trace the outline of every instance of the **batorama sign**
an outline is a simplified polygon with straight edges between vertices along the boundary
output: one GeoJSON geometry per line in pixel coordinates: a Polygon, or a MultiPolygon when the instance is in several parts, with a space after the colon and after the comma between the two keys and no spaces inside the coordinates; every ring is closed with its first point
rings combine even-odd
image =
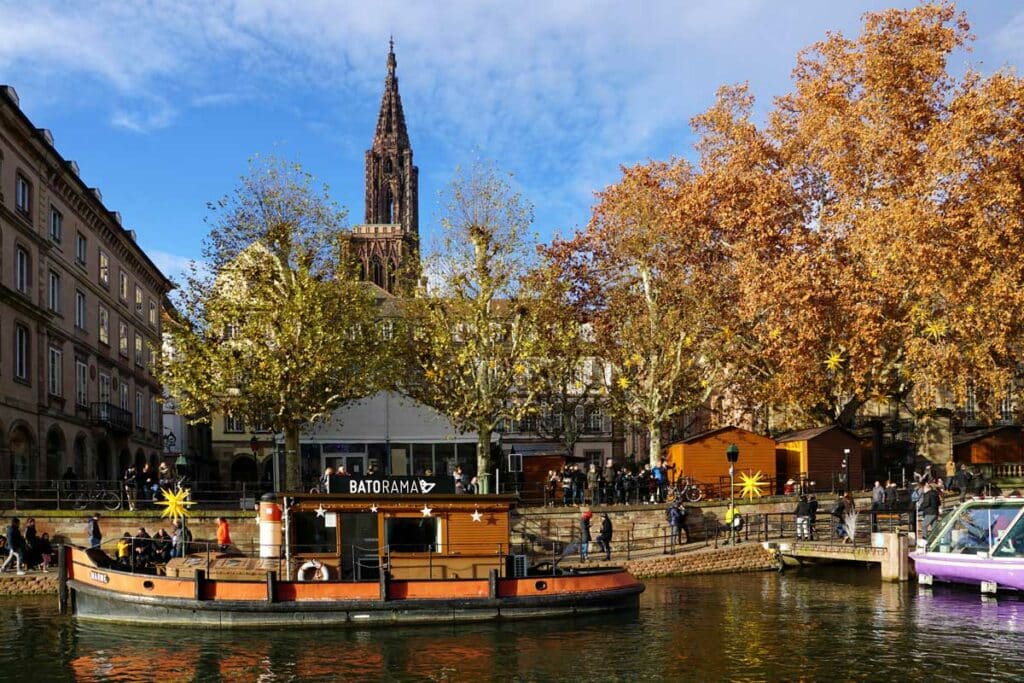
{"type": "Polygon", "coordinates": [[[390,495],[396,496],[434,494],[455,494],[454,479],[450,477],[418,477],[412,476],[404,477],[398,476],[384,477],[332,476],[330,484],[330,493],[390,495]]]}

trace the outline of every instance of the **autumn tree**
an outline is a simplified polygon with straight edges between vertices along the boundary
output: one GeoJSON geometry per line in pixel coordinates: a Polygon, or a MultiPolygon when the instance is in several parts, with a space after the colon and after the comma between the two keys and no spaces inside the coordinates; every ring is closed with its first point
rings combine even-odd
{"type": "Polygon", "coordinates": [[[655,464],[661,455],[661,429],[673,416],[704,404],[712,393],[725,385],[731,372],[727,351],[732,337],[728,322],[732,317],[727,300],[732,283],[731,266],[716,235],[708,228],[698,180],[687,163],[675,160],[624,168],[622,180],[600,193],[589,225],[571,241],[553,243],[551,251],[575,289],[578,302],[593,330],[596,355],[612,365],[606,388],[613,413],[627,423],[643,425],[649,437],[649,460],[655,464]]]}
{"type": "Polygon", "coordinates": [[[912,397],[919,414],[963,398],[968,389],[1001,397],[1020,363],[1023,273],[1015,255],[1021,240],[1021,79],[1003,70],[985,78],[969,70],[961,79],[949,74],[948,61],[970,41],[969,25],[949,2],[865,15],[862,33],[854,39],[835,33],[799,54],[792,92],[777,99],[763,127],[753,123],[753,100],[745,87],[723,88],[714,107],[695,120],[711,219],[732,247],[740,293],[740,312],[750,325],[749,346],[762,358],[761,395],[804,409],[814,421],[848,422],[865,401],[878,397],[912,397]]]}
{"type": "Polygon", "coordinates": [[[286,457],[282,485],[287,490],[302,489],[298,441],[300,427],[330,414],[337,407],[373,392],[387,363],[373,301],[365,284],[357,281],[346,250],[343,213],[299,166],[272,159],[255,161],[233,194],[211,205],[210,233],[204,243],[204,268],[194,268],[179,299],[181,319],[167,328],[172,351],[161,363],[161,379],[186,414],[209,415],[219,411],[251,424],[260,423],[284,435],[286,457]]]}
{"type": "Polygon", "coordinates": [[[571,283],[564,277],[557,263],[545,258],[530,274],[527,280],[527,289],[531,297],[536,333],[536,344],[533,357],[529,361],[529,383],[535,394],[535,404],[527,407],[527,412],[534,411],[537,434],[562,443],[567,453],[574,453],[576,444],[586,431],[592,416],[600,414],[607,398],[605,363],[598,357],[593,331],[584,312],[577,304],[571,283]]]}
{"type": "Polygon", "coordinates": [[[413,331],[410,353],[414,370],[408,377],[406,392],[448,416],[459,429],[478,433],[477,469],[486,490],[491,469],[491,435],[504,420],[519,418],[534,397],[526,381],[528,360],[533,356],[535,339],[529,299],[521,288],[535,251],[529,231],[533,215],[532,206],[513,189],[510,179],[489,164],[478,162],[467,170],[458,172],[443,194],[440,239],[428,255],[426,271],[434,276],[427,291],[407,304],[406,314],[413,331]]]}

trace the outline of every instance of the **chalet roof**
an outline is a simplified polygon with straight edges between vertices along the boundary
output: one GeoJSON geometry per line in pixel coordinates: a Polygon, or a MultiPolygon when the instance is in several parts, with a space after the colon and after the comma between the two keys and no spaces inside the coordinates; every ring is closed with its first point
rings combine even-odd
{"type": "Polygon", "coordinates": [[[1020,427],[1013,425],[1001,425],[959,434],[953,437],[953,445],[955,446],[972,443],[1004,430],[1012,430],[1018,432],[1020,431],[1020,427]]]}
{"type": "Polygon", "coordinates": [[[733,425],[729,425],[700,433],[675,442],[683,444],[693,443],[704,439],[715,434],[731,430],[741,431],[762,438],[771,439],[771,438],[733,425]]]}
{"type": "Polygon", "coordinates": [[[775,440],[779,443],[801,441],[808,441],[834,429],[839,429],[854,439],[858,440],[861,438],[841,425],[833,424],[824,426],[795,431],[781,435],[775,440]]]}

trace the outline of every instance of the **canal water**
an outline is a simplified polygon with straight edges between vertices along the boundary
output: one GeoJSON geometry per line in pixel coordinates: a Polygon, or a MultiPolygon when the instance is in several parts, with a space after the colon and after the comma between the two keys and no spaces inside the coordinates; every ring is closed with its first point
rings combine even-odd
{"type": "Polygon", "coordinates": [[[358,630],[235,632],[84,624],[55,615],[55,597],[0,598],[0,681],[262,681],[669,681],[850,680],[1019,681],[1024,679],[1024,601],[1013,598],[983,599],[975,592],[880,583],[878,572],[854,568],[825,568],[782,574],[768,573],[651,580],[637,612],[600,617],[501,624],[358,630]]]}

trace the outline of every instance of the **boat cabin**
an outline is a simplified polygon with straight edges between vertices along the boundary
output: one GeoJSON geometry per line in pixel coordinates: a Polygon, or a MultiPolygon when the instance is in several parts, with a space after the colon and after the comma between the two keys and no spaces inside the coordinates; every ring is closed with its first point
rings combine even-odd
{"type": "Polygon", "coordinates": [[[296,563],[314,561],[325,566],[331,579],[353,581],[377,581],[384,567],[392,579],[423,579],[486,578],[493,568],[505,575],[506,558],[510,555],[510,509],[516,498],[512,496],[424,493],[413,478],[355,479],[348,483],[353,493],[289,494],[282,518],[282,542],[286,547],[286,555],[296,563]]]}
{"type": "Polygon", "coordinates": [[[934,527],[927,541],[927,553],[946,553],[987,557],[1024,557],[1024,498],[997,498],[970,501],[946,513],[934,527]]]}

